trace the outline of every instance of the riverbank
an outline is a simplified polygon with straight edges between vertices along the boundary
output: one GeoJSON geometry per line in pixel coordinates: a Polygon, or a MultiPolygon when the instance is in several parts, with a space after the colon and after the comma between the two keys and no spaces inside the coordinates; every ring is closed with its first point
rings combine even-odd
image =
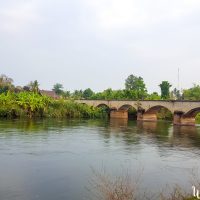
{"type": "Polygon", "coordinates": [[[59,100],[55,100],[46,96],[43,96],[39,94],[31,92],[21,92],[16,94],[8,92],[7,94],[4,93],[0,95],[0,118],[39,118],[49,118],[47,117],[54,118],[103,118],[107,116],[103,109],[97,108],[93,108],[84,104],[80,104],[76,103],[72,100],[65,100],[61,99],[59,100]]]}
{"type": "MultiPolygon", "coordinates": [[[[91,107],[85,104],[80,104],[75,102],[71,99],[67,100],[62,99],[56,100],[47,96],[32,92],[27,92],[13,93],[9,92],[0,94],[0,118],[10,119],[15,118],[74,118],[83,118],[90,119],[98,118],[100,119],[108,117],[108,110],[102,107],[98,108],[91,107]]],[[[164,120],[173,121],[172,113],[163,107],[157,114],[157,118],[160,120],[164,120]]],[[[132,119],[136,119],[137,113],[135,109],[131,110],[130,108],[129,113],[129,117],[132,119]]],[[[200,113],[196,117],[196,123],[200,123],[200,113]]]]}

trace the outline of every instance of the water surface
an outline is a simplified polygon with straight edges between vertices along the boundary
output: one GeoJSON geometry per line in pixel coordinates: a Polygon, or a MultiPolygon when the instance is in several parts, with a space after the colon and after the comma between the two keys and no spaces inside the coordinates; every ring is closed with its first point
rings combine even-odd
{"type": "Polygon", "coordinates": [[[158,123],[146,122],[140,123],[135,121],[113,120],[109,121],[93,120],[44,120],[30,121],[16,120],[12,121],[4,120],[0,122],[0,200],[77,200],[88,199],[90,183],[93,175],[92,169],[99,171],[106,168],[106,172],[113,176],[119,176],[128,171],[134,176],[142,173],[141,184],[141,188],[154,192],[158,192],[167,185],[172,185],[177,183],[184,187],[187,191],[191,191],[190,171],[200,165],[200,127],[178,126],[172,126],[171,122],[156,122],[158,123]]]}

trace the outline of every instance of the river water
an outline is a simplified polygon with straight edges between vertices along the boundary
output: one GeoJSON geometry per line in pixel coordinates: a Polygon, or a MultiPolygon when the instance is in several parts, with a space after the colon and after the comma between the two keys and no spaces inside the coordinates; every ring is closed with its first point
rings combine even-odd
{"type": "Polygon", "coordinates": [[[93,190],[92,180],[94,175],[94,171],[99,172],[104,171],[112,177],[121,176],[128,172],[131,176],[136,177],[140,173],[140,192],[146,191],[152,193],[157,193],[166,188],[166,185],[171,186],[178,183],[186,191],[190,191],[192,186],[191,179],[191,170],[197,170],[200,165],[200,127],[174,126],[169,122],[143,122],[116,120],[59,120],[46,120],[30,121],[16,120],[12,121],[6,120],[0,121],[0,200],[77,200],[88,199],[93,190]]]}

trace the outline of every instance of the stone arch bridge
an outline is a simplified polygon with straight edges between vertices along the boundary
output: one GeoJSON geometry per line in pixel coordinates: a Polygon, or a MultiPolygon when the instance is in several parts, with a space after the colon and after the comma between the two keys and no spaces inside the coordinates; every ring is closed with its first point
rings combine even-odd
{"type": "Polygon", "coordinates": [[[173,115],[173,123],[177,125],[195,125],[195,117],[200,111],[200,101],[179,101],[171,100],[167,101],[159,100],[147,100],[141,101],[121,100],[76,100],[77,103],[87,104],[87,105],[95,107],[106,106],[109,108],[110,112],[110,117],[113,118],[124,118],[122,119],[128,118],[128,110],[131,108],[135,108],[137,112],[137,120],[148,121],[156,121],[157,119],[157,113],[161,108],[165,108],[169,110],[173,115]]]}

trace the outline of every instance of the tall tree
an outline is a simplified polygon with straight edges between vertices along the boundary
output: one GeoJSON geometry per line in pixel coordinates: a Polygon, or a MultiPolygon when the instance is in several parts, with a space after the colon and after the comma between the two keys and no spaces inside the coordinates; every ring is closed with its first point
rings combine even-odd
{"type": "Polygon", "coordinates": [[[135,91],[136,95],[136,98],[139,99],[144,99],[146,97],[147,93],[146,85],[145,84],[142,77],[138,77],[133,75],[132,73],[131,75],[129,75],[127,79],[125,81],[125,86],[126,90],[131,90],[135,91]]]}
{"type": "Polygon", "coordinates": [[[61,95],[63,92],[63,85],[59,83],[56,83],[53,87],[53,92],[54,90],[57,95],[61,95]]]}
{"type": "Polygon", "coordinates": [[[170,97],[170,88],[172,85],[167,81],[161,81],[163,82],[159,85],[161,90],[161,98],[164,99],[169,99],[170,97]]]}
{"type": "Polygon", "coordinates": [[[90,88],[87,88],[87,89],[83,91],[83,98],[87,99],[91,97],[94,93],[90,88]]]}

